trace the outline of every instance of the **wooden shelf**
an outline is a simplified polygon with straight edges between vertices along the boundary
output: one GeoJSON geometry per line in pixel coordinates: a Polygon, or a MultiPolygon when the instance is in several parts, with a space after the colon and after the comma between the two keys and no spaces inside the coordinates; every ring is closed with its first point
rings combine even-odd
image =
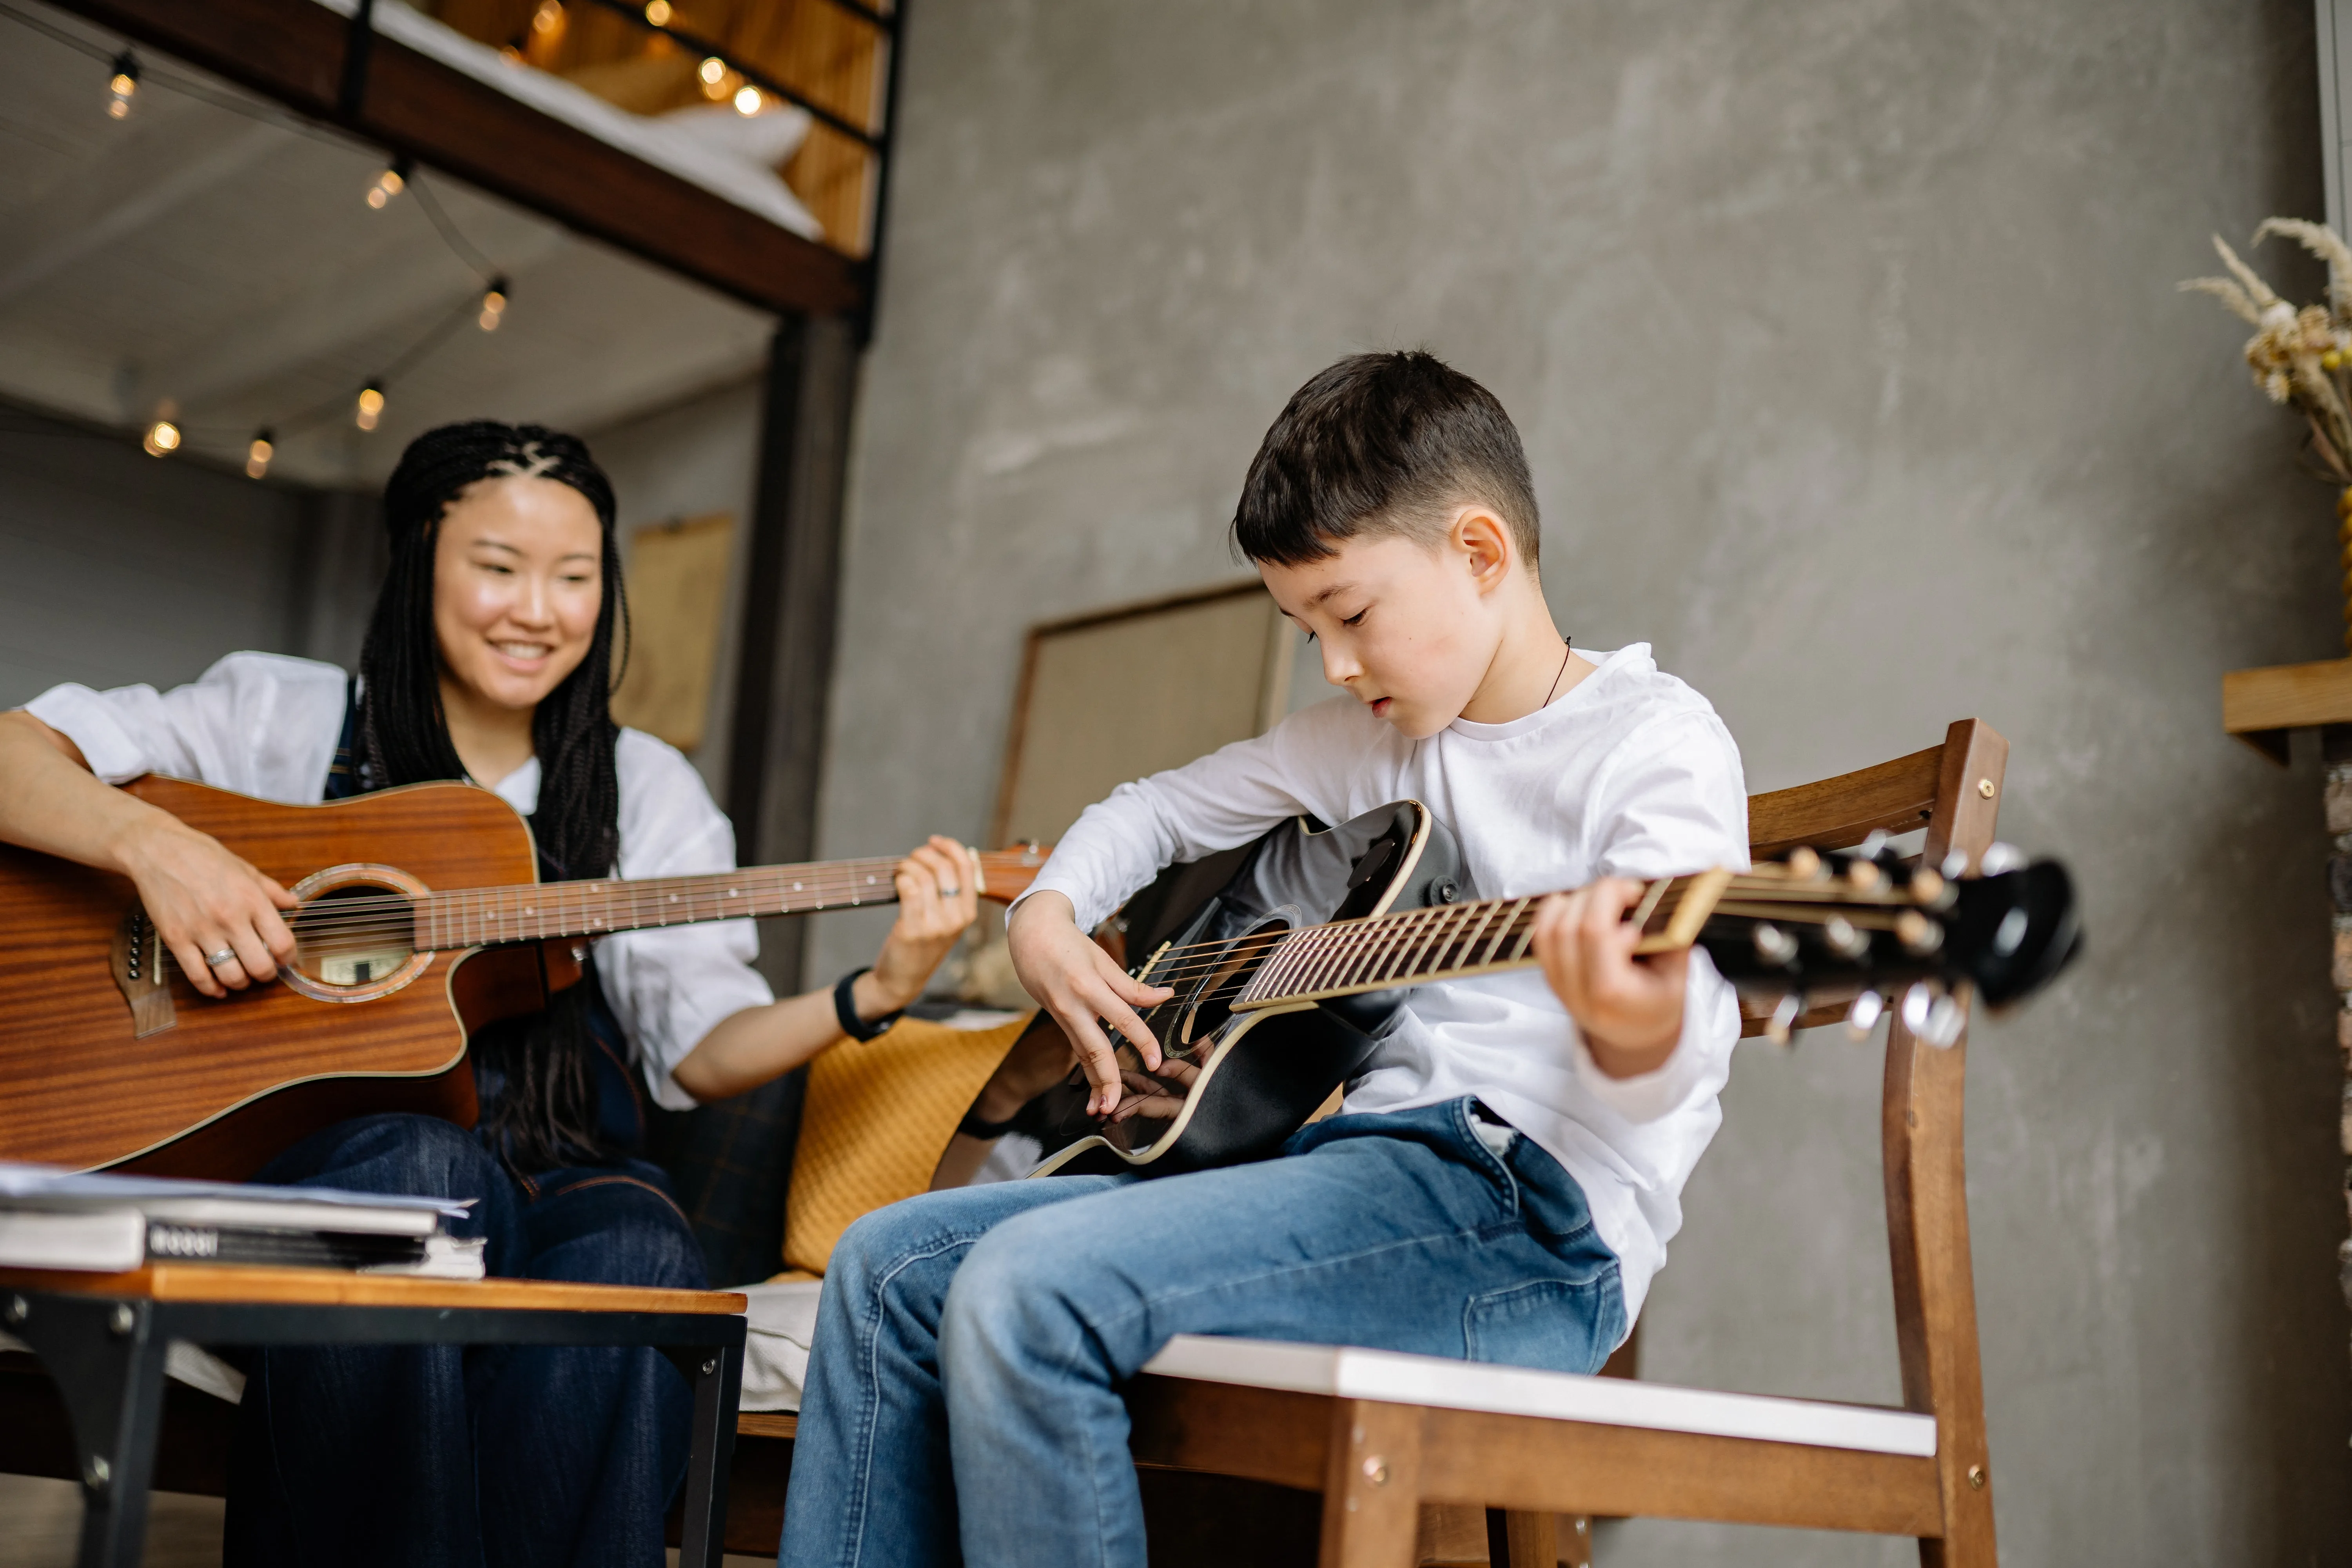
{"type": "Polygon", "coordinates": [[[2223,729],[2284,766],[2288,759],[2288,737],[2294,730],[2352,723],[2352,658],[2231,671],[2222,677],[2223,729]]]}

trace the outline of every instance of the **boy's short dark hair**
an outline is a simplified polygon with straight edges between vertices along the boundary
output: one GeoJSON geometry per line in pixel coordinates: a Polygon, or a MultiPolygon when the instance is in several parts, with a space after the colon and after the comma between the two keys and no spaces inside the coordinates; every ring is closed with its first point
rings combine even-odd
{"type": "Polygon", "coordinates": [[[1245,478],[1232,529],[1236,545],[1250,561],[1294,566],[1332,555],[1343,542],[1360,535],[1394,533],[1434,544],[1450,521],[1450,508],[1467,500],[1485,505],[1505,522],[1530,567],[1538,559],[1540,528],[1529,470],[1518,434],[1497,399],[1480,384],[1421,350],[1350,355],[1317,374],[1297,392],[1269,428],[1245,478]]]}

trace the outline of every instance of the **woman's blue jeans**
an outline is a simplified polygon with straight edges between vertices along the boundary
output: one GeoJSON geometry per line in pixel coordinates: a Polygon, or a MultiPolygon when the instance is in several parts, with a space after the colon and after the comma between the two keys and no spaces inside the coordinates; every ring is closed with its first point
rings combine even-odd
{"type": "Polygon", "coordinates": [[[1143,1519],[1120,1388],[1173,1334],[1207,1333],[1365,1346],[1582,1373],[1595,1371],[1626,1331],[1617,1258],[1595,1234],[1581,1188],[1548,1153],[1514,1133],[1499,1155],[1475,1131],[1473,1100],[1403,1112],[1338,1117],[1302,1131],[1276,1161],[1148,1182],[1122,1176],[1049,1178],[925,1194],[866,1215],[842,1237],[828,1272],[800,1419],[781,1559],[782,1568],[893,1568],[965,1562],[978,1568],[1145,1568],[1143,1519]]]}
{"type": "MultiPolygon", "coordinates": [[[[275,1349],[245,1352],[247,1379],[232,1458],[224,1561],[236,1568],[333,1564],[415,1564],[416,1568],[658,1567],[667,1505],[684,1471],[691,1395],[677,1371],[650,1347],[423,1346],[275,1349]]],[[[472,1134],[433,1118],[383,1114],[341,1123],[290,1149],[258,1175],[267,1182],[478,1200],[470,1217],[451,1229],[486,1238],[489,1273],[502,1277],[701,1289],[705,1274],[699,1248],[653,1167],[633,1161],[611,1167],[549,1172],[518,1184],[472,1134]]]]}

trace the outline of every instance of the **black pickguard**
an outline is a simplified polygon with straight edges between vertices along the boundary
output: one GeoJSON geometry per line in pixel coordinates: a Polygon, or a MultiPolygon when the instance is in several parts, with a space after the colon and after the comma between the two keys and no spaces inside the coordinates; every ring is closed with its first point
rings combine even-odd
{"type": "Polygon", "coordinates": [[[1087,1080],[1077,1072],[1031,1104],[1019,1121],[1041,1133],[1046,1157],[1037,1174],[1133,1170],[1144,1174],[1171,1173],[1266,1158],[1363,1064],[1374,1048],[1373,1036],[1406,995],[1402,990],[1345,997],[1283,1015],[1231,1015],[1223,1004],[1254,972],[1274,933],[1297,927],[1474,898],[1451,835],[1416,801],[1391,803],[1332,828],[1296,818],[1245,847],[1170,868],[1124,908],[1128,952],[1143,979],[1174,987],[1176,997],[1144,1016],[1163,1050],[1163,1068],[1148,1075],[1133,1047],[1114,1036],[1134,1110],[1107,1123],[1087,1115],[1087,1080]]]}

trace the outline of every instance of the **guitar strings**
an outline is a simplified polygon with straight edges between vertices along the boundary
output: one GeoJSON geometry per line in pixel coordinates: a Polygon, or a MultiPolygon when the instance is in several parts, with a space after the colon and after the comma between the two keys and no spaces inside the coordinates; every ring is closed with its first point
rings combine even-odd
{"type": "MultiPolygon", "coordinates": [[[[1419,970],[1428,957],[1452,951],[1467,935],[1471,945],[1495,952],[1518,933],[1545,894],[1524,900],[1492,900],[1472,904],[1426,908],[1171,947],[1155,953],[1145,973],[1146,984],[1180,985],[1296,940],[1322,948],[1307,963],[1338,960],[1335,972],[1344,974],[1408,921],[1422,919],[1427,935],[1440,938],[1412,967],[1419,970]],[[1526,905],[1497,927],[1490,912],[1523,901],[1526,905]],[[1450,914],[1461,924],[1439,937],[1438,927],[1450,914]],[[1490,911],[1487,920],[1472,926],[1467,917],[1482,909],[1490,911]]],[[[1738,900],[1739,910],[1724,909],[1734,892],[1761,891],[1777,900],[1793,885],[1778,878],[1737,875],[1726,886],[1717,903],[1724,913],[1812,926],[1843,911],[1858,924],[1878,925],[1874,913],[1916,908],[1910,900],[1875,890],[1801,884],[1812,907],[1778,908],[1757,913],[1754,899],[1738,900]]],[[[1690,879],[1675,879],[1652,910],[1650,923],[1666,925],[1683,902],[1690,879]]],[[[1376,973],[1386,961],[1375,959],[1376,973]]]]}
{"type": "MultiPolygon", "coordinates": [[[[876,858],[696,874],[678,878],[514,885],[498,889],[454,889],[416,897],[394,891],[322,899],[288,914],[302,934],[317,941],[413,938],[419,923],[472,924],[554,921],[569,924],[568,916],[587,910],[564,907],[596,902],[616,910],[625,900],[633,915],[641,915],[646,898],[683,898],[692,921],[646,922],[648,926],[751,916],[762,912],[755,908],[692,914],[696,905],[713,901],[763,902],[780,897],[785,879],[794,879],[792,902],[877,904],[896,900],[895,882],[881,882],[883,872],[895,872],[897,858],[876,858]],[[487,900],[513,900],[537,894],[529,911],[494,909],[487,900]]],[[[986,851],[981,853],[982,872],[1033,869],[1038,862],[1026,852],[986,851]]],[[[593,934],[594,921],[589,931],[544,934],[593,934]]]]}
{"type": "MultiPolygon", "coordinates": [[[[1425,958],[1415,963],[1410,974],[1385,976],[1373,975],[1340,985],[1337,976],[1348,973],[1350,964],[1343,960],[1331,980],[1323,984],[1301,984],[1280,994],[1317,994],[1331,988],[1346,991],[1375,991],[1406,984],[1426,984],[1446,977],[1449,972],[1460,973],[1498,967],[1524,967],[1535,962],[1526,955],[1524,938],[1534,910],[1531,907],[1515,912],[1491,938],[1485,928],[1475,932],[1472,941],[1449,962],[1428,963],[1425,958]],[[1473,962],[1470,952],[1485,946],[1488,957],[1473,962]]],[[[1181,1016],[1239,996],[1255,978],[1262,966],[1193,994],[1181,994],[1151,1007],[1150,1012],[1171,1011],[1181,1016]]],[[[1823,915],[1817,908],[1774,909],[1767,915],[1746,910],[1723,910],[1719,901],[1717,910],[1738,918],[1780,920],[1794,924],[1823,924],[1835,909],[1823,915]]],[[[1309,936],[1360,925],[1362,921],[1342,921],[1286,931],[1273,943],[1276,946],[1292,935],[1309,936]]],[[[1459,933],[1446,937],[1432,956],[1454,951],[1459,933]]],[[[1160,1045],[1164,1058],[1190,1047],[1160,1045]]],[[[1152,1077],[1150,1069],[1139,1066],[1121,1070],[1152,1077]]],[[[1115,1031],[1119,1040],[1135,1048],[1124,1034],[1115,1031]]],[[[1213,973],[1223,965],[1211,964],[1202,972],[1213,973]]],[[[1165,1091],[1138,1090],[1140,1095],[1165,1091]]]]}

